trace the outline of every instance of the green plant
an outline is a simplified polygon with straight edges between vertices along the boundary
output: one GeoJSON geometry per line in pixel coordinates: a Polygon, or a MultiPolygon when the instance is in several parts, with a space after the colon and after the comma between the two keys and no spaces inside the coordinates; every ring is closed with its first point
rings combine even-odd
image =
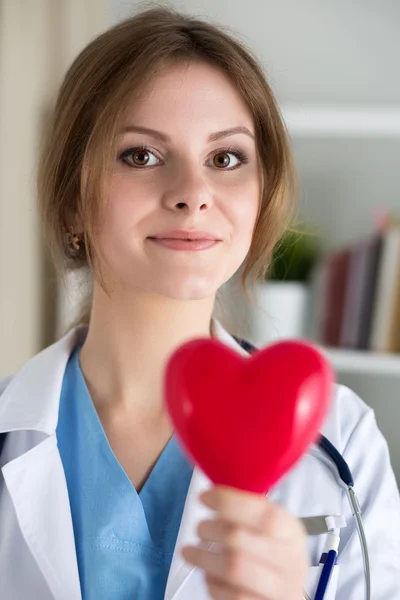
{"type": "Polygon", "coordinates": [[[270,268],[266,278],[267,280],[282,281],[298,281],[303,282],[308,281],[310,274],[320,255],[320,249],[319,238],[314,231],[305,228],[298,227],[288,229],[274,248],[273,256],[270,268]]]}

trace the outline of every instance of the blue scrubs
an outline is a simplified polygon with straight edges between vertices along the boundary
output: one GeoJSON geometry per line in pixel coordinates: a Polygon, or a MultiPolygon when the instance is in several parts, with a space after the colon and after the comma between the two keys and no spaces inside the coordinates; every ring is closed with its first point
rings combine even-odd
{"type": "Polygon", "coordinates": [[[112,451],[88,391],[79,363],[80,347],[76,347],[69,360],[62,385],[57,435],[59,450],[65,472],[71,508],[78,564],[83,600],[163,600],[170,566],[193,468],[182,452],[174,435],[168,443],[139,494],[134,487],[112,451]]]}

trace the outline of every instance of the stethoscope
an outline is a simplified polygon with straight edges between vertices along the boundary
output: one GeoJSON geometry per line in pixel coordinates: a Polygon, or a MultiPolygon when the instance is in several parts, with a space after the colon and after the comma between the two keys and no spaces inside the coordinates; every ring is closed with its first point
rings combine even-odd
{"type": "MultiPolygon", "coordinates": [[[[371,587],[369,557],[365,534],[362,520],[361,509],[354,488],[354,480],[350,469],[344,458],[331,442],[321,434],[316,446],[322,451],[317,454],[336,475],[339,485],[345,489],[346,491],[352,514],[355,519],[362,552],[365,580],[365,600],[370,600],[370,591],[371,587]]],[[[321,571],[314,598],[312,599],[303,591],[303,598],[306,600],[323,600],[325,596],[332,573],[337,560],[339,543],[340,541],[339,530],[333,521],[328,528],[329,534],[325,549],[320,559],[321,571]]],[[[258,349],[247,341],[232,335],[242,348],[251,354],[258,349]]]]}
{"type": "MultiPolygon", "coordinates": [[[[358,535],[359,536],[364,568],[365,582],[365,599],[370,600],[371,587],[369,557],[360,506],[354,488],[354,480],[350,469],[344,458],[327,438],[321,435],[317,445],[322,452],[327,464],[334,471],[337,476],[339,484],[346,490],[353,517],[355,518],[358,535]]],[[[320,560],[322,567],[321,572],[313,600],[323,600],[337,559],[340,538],[337,530],[333,523],[329,530],[329,534],[326,546],[320,560]]],[[[307,600],[312,600],[304,591],[302,596],[307,600]]]]}

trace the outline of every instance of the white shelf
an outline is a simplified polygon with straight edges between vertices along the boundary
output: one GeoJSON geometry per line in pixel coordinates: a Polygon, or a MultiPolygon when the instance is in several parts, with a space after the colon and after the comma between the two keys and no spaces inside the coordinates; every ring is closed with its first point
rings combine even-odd
{"type": "Polygon", "coordinates": [[[331,348],[323,348],[335,369],[339,372],[344,372],[363,373],[373,375],[383,376],[387,375],[400,377],[400,354],[392,354],[376,353],[365,351],[361,351],[331,348]]]}
{"type": "Polygon", "coordinates": [[[316,105],[308,104],[291,105],[287,104],[280,108],[290,134],[294,137],[323,138],[327,137],[340,138],[346,137],[351,138],[394,138],[400,139],[400,106],[378,106],[374,107],[354,106],[316,105]]]}

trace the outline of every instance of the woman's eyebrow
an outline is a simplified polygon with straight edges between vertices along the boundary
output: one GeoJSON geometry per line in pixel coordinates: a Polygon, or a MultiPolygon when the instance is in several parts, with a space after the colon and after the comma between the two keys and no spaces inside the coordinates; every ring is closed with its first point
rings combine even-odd
{"type": "MultiPolygon", "coordinates": [[[[135,132],[140,133],[151,135],[153,137],[165,142],[170,142],[171,138],[166,134],[156,130],[150,128],[139,126],[132,125],[128,125],[121,130],[120,134],[131,132],[135,132]]],[[[228,129],[222,130],[209,135],[208,142],[216,141],[216,140],[240,133],[247,135],[253,139],[255,139],[254,135],[247,127],[241,126],[237,126],[228,129]]]]}
{"type": "Polygon", "coordinates": [[[233,135],[240,133],[250,136],[252,139],[256,139],[254,135],[247,127],[241,126],[231,128],[214,133],[209,136],[208,141],[213,141],[233,135]]]}

